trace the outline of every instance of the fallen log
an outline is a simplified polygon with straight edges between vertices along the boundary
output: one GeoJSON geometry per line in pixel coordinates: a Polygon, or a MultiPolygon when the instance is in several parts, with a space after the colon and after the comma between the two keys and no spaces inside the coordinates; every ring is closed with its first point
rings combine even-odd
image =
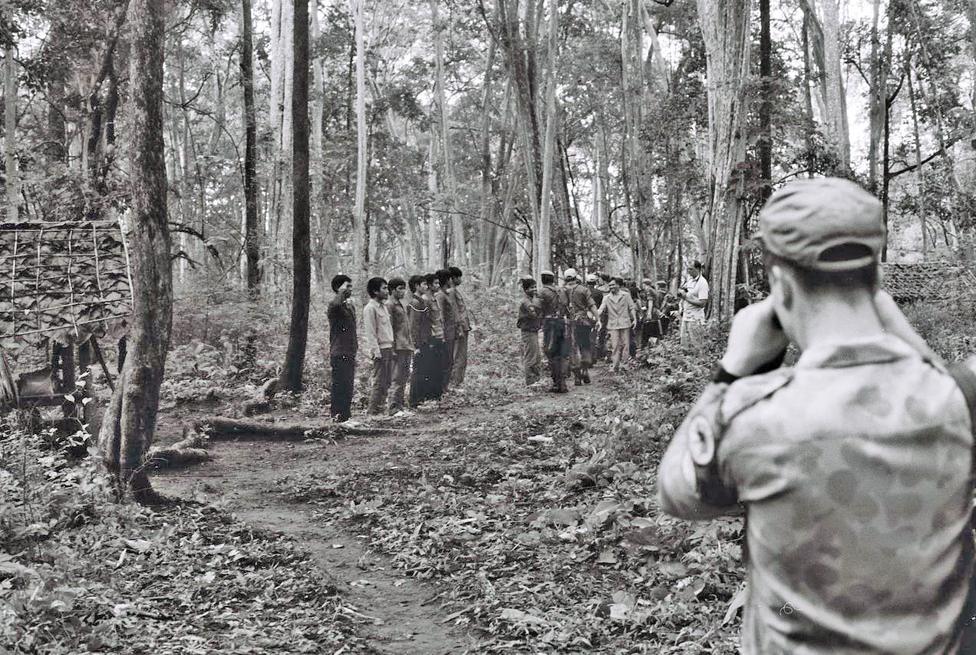
{"type": "Polygon", "coordinates": [[[308,438],[337,437],[348,435],[383,435],[394,431],[388,428],[353,426],[347,426],[341,423],[299,424],[250,421],[221,417],[209,417],[192,422],[190,430],[199,434],[205,434],[211,439],[228,439],[245,437],[285,440],[299,440],[308,438]]]}
{"type": "Polygon", "coordinates": [[[257,414],[271,412],[274,408],[274,398],[278,389],[278,378],[273,378],[266,381],[260,388],[256,396],[243,404],[242,410],[243,416],[252,416],[257,414]]]}
{"type": "Polygon", "coordinates": [[[162,469],[182,467],[210,460],[210,455],[205,449],[206,439],[197,432],[184,429],[184,438],[168,447],[154,448],[148,453],[146,461],[148,466],[155,469],[162,469]]]}

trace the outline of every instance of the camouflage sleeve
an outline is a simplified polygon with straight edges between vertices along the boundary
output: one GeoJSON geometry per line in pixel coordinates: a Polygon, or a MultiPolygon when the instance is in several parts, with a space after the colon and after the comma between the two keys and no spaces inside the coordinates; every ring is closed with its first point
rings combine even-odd
{"type": "Polygon", "coordinates": [[[659,466],[657,482],[659,501],[663,511],[677,517],[692,520],[710,519],[716,516],[741,513],[736,491],[731,482],[723,479],[720,473],[717,454],[722,435],[726,427],[722,419],[721,408],[728,384],[710,384],[674,435],[659,466]]]}

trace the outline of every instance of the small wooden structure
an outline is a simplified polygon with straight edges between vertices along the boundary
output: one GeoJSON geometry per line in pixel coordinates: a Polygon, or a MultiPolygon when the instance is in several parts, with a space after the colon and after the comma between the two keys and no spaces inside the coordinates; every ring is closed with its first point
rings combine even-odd
{"type": "Polygon", "coordinates": [[[886,262],[881,264],[881,284],[897,302],[904,304],[933,299],[952,300],[976,296],[976,276],[965,264],[949,262],[894,263],[886,262]]]}
{"type": "Polygon", "coordinates": [[[91,383],[78,384],[75,364],[83,376],[97,360],[104,372],[108,383],[113,384],[96,338],[124,331],[123,319],[131,313],[131,284],[127,250],[121,225],[113,220],[57,223],[39,222],[0,223],[0,411],[15,407],[62,406],[66,417],[77,416],[77,407],[85,407],[84,418],[89,418],[90,410],[82,398],[91,394],[91,383]]]}

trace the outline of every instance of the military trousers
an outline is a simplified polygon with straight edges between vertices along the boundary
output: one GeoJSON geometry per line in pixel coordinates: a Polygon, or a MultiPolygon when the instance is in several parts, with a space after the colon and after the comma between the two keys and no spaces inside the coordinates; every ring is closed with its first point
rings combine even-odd
{"type": "Polygon", "coordinates": [[[570,367],[572,371],[582,373],[593,366],[593,346],[592,335],[593,327],[589,321],[581,320],[575,320],[571,322],[572,324],[572,344],[570,359],[570,367]]]}
{"type": "Polygon", "coordinates": [[[523,368],[526,385],[530,385],[536,382],[540,379],[542,371],[542,354],[539,341],[539,334],[537,330],[524,330],[521,332],[522,340],[522,352],[523,368]]]}
{"type": "Polygon", "coordinates": [[[344,355],[334,355],[330,357],[331,373],[330,416],[337,421],[345,421],[351,417],[351,406],[353,397],[355,376],[355,355],[351,354],[344,355]]]}
{"type": "Polygon", "coordinates": [[[418,352],[414,355],[409,400],[412,407],[428,400],[435,400],[441,397],[443,380],[442,371],[443,351],[444,345],[442,340],[433,338],[430,342],[420,345],[418,352]]]}
{"type": "Polygon", "coordinates": [[[543,320],[544,345],[545,353],[549,362],[550,372],[554,386],[560,387],[564,385],[568,372],[572,341],[572,333],[567,328],[565,319],[550,317],[543,320]]]}

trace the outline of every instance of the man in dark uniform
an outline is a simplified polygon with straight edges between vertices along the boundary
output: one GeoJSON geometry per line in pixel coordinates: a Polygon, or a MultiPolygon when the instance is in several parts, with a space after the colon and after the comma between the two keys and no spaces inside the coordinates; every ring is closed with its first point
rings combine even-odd
{"type": "Polygon", "coordinates": [[[565,382],[568,372],[571,341],[571,336],[566,328],[566,320],[568,309],[565,291],[555,287],[555,275],[550,271],[543,271],[540,276],[544,287],[539,294],[539,301],[543,318],[543,333],[544,351],[549,363],[553,385],[550,392],[561,393],[569,392],[565,382]]]}
{"type": "Polygon", "coordinates": [[[567,297],[569,313],[569,328],[572,332],[572,342],[570,358],[570,367],[574,376],[574,381],[576,386],[590,383],[589,370],[593,363],[592,335],[593,327],[597,322],[597,306],[594,301],[589,287],[580,283],[575,269],[570,268],[564,272],[565,290],[567,297]]]}
{"type": "MultiPolygon", "coordinates": [[[[605,360],[607,356],[606,342],[607,334],[606,324],[603,316],[598,316],[597,322],[594,327],[590,342],[593,344],[595,360],[605,360]]],[[[586,277],[586,283],[590,290],[595,305],[598,309],[602,304],[605,290],[599,286],[601,281],[600,277],[595,273],[589,273],[586,277]]]]}
{"type": "Polygon", "coordinates": [[[351,298],[352,294],[352,281],[347,275],[339,274],[332,279],[331,286],[335,295],[328,305],[327,313],[330,329],[331,400],[330,416],[338,423],[350,419],[354,387],[356,356],[358,348],[355,313],[351,298]]]}
{"type": "Polygon", "coordinates": [[[797,181],[774,193],[758,216],[772,295],[740,310],[732,322],[727,348],[711,383],[676,433],[660,465],[657,484],[663,510],[673,515],[697,520],[746,511],[749,576],[740,647],[744,654],[923,653],[960,653],[963,629],[972,613],[965,605],[973,571],[973,535],[970,527],[973,448],[971,392],[976,387],[975,360],[948,372],[908,324],[889,295],[878,289],[878,259],[885,237],[880,201],[850,181],[829,178],[797,181]],[[793,368],[777,368],[790,341],[803,352],[793,368]]]}

